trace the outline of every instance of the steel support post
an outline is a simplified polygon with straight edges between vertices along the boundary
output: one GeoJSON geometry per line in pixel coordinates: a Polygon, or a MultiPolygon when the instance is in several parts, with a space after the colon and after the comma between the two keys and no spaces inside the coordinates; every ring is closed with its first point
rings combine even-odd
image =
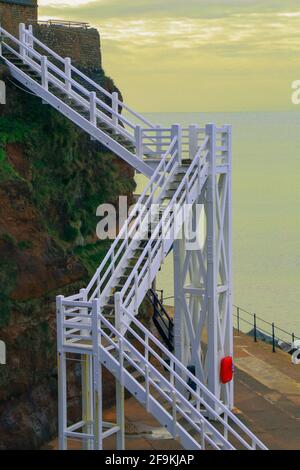
{"type": "Polygon", "coordinates": [[[191,224],[191,232],[187,231],[185,226],[185,236],[180,240],[176,240],[174,244],[174,281],[175,303],[175,353],[177,357],[184,365],[189,366],[198,379],[205,384],[216,397],[221,399],[230,409],[233,405],[233,382],[225,385],[220,383],[220,362],[223,356],[233,356],[232,300],[231,296],[232,284],[232,269],[231,265],[232,251],[231,242],[232,238],[231,227],[232,220],[231,204],[231,127],[225,126],[221,136],[222,153],[217,155],[217,144],[216,125],[207,125],[205,134],[209,136],[208,150],[209,176],[192,209],[192,216],[186,224],[191,224]],[[199,238],[191,241],[190,234],[195,239],[195,234],[199,238]]]}
{"type": "Polygon", "coordinates": [[[221,359],[227,356],[233,357],[233,331],[232,308],[232,146],[231,127],[225,125],[221,133],[220,146],[217,145],[216,125],[208,125],[205,132],[210,136],[209,151],[208,155],[210,170],[207,185],[205,209],[207,220],[207,279],[208,301],[207,342],[208,346],[207,353],[208,387],[213,394],[222,401],[229,408],[233,408],[233,381],[226,384],[220,384],[220,365],[221,359]]]}
{"type": "MultiPolygon", "coordinates": [[[[226,321],[225,338],[224,351],[226,355],[233,357],[233,307],[232,288],[233,290],[232,280],[233,276],[232,271],[232,127],[228,125],[225,127],[226,131],[222,143],[228,149],[224,154],[226,159],[227,171],[223,179],[225,195],[224,232],[225,261],[227,268],[224,275],[227,275],[227,289],[224,294],[226,298],[225,304],[224,306],[225,310],[224,314],[226,321]]],[[[225,397],[225,402],[231,410],[234,405],[234,380],[227,385],[228,391],[228,397],[225,397]]]]}
{"type": "MultiPolygon", "coordinates": [[[[117,450],[125,450],[125,413],[124,390],[124,386],[120,380],[116,379],[115,383],[116,387],[116,423],[119,428],[116,437],[117,450]]],[[[121,300],[120,293],[115,293],[115,326],[118,331],[121,331],[121,300]]],[[[122,374],[121,368],[124,365],[120,364],[120,378],[122,374]]],[[[119,347],[121,352],[121,344],[119,340],[119,347]]]]}
{"type": "Polygon", "coordinates": [[[98,315],[100,312],[100,304],[98,299],[94,299],[92,306],[92,327],[93,349],[93,407],[94,429],[94,450],[103,450],[103,407],[102,398],[103,400],[102,391],[102,367],[100,359],[100,351],[99,347],[101,339],[99,332],[99,322],[98,315]]]}
{"type": "Polygon", "coordinates": [[[189,219],[186,219],[181,239],[176,241],[174,245],[174,280],[175,302],[175,353],[179,360],[186,366],[204,383],[206,383],[206,379],[204,371],[202,348],[202,334],[206,316],[205,287],[206,271],[204,268],[204,263],[202,249],[200,242],[200,237],[201,199],[199,198],[190,212],[189,219]]]}
{"type": "Polygon", "coordinates": [[[174,243],[173,249],[174,275],[174,346],[175,355],[179,361],[186,365],[189,359],[188,346],[186,339],[187,334],[185,325],[183,307],[184,295],[183,286],[184,288],[183,268],[185,256],[185,248],[182,233],[174,243]]]}
{"type": "MultiPolygon", "coordinates": [[[[82,362],[81,363],[82,392],[82,419],[85,424],[83,428],[85,433],[89,434],[93,434],[93,367],[93,361],[92,357],[88,354],[82,354],[81,357],[82,362]]],[[[93,440],[83,440],[83,450],[93,450],[93,440]]],[[[85,289],[82,289],[81,292],[83,301],[87,303],[87,297],[85,289]]],[[[83,308],[80,313],[87,316],[88,310],[89,309],[83,308]]],[[[88,330],[82,330],[81,334],[84,336],[88,336],[89,332],[88,330]]]]}
{"type": "Polygon", "coordinates": [[[63,296],[57,296],[56,301],[56,308],[57,330],[57,347],[58,355],[57,359],[58,377],[58,422],[59,444],[59,450],[67,450],[67,441],[65,437],[65,434],[67,426],[67,382],[66,359],[66,355],[63,349],[63,315],[64,317],[63,308],[63,296]]]}
{"type": "Polygon", "coordinates": [[[219,373],[220,353],[218,347],[218,296],[217,292],[218,280],[217,253],[217,224],[216,201],[216,129],[215,125],[206,125],[206,133],[209,137],[208,155],[209,167],[209,174],[208,178],[205,204],[207,237],[207,292],[208,304],[207,327],[207,354],[208,388],[216,397],[220,397],[220,386],[219,373]]]}
{"type": "MultiPolygon", "coordinates": [[[[93,360],[91,356],[87,354],[83,354],[82,356],[82,420],[86,423],[83,429],[85,433],[89,434],[93,434],[93,360]]],[[[93,442],[90,438],[89,440],[83,440],[83,446],[84,450],[93,450],[93,442]]]]}
{"type": "Polygon", "coordinates": [[[191,366],[194,368],[196,377],[202,382],[206,383],[206,378],[204,370],[202,347],[203,335],[203,328],[205,323],[207,302],[205,288],[205,274],[202,247],[204,243],[201,245],[200,239],[204,235],[201,231],[200,224],[202,211],[201,198],[200,194],[193,207],[189,223],[191,226],[191,232],[187,234],[188,238],[186,242],[186,273],[188,281],[185,288],[185,292],[187,300],[186,304],[189,322],[190,322],[191,348],[191,366]]]}

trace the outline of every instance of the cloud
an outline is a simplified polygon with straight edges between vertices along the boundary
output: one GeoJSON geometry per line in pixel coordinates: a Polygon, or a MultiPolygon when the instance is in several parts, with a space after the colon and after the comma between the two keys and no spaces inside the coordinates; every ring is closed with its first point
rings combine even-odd
{"type": "Polygon", "coordinates": [[[243,49],[251,50],[256,55],[259,49],[261,53],[270,54],[275,50],[289,50],[291,46],[300,47],[299,31],[300,27],[300,18],[291,22],[288,17],[277,17],[263,14],[249,17],[241,15],[237,17],[206,19],[199,19],[184,17],[180,19],[170,17],[170,18],[135,20],[118,19],[102,21],[99,27],[103,40],[118,43],[123,47],[124,43],[128,46],[144,47],[149,44],[159,47],[163,45],[172,48],[188,48],[200,50],[218,48],[224,45],[224,54],[230,47],[242,53],[243,49]]]}
{"type": "Polygon", "coordinates": [[[277,16],[282,17],[293,18],[300,17],[300,11],[296,12],[290,12],[278,13],[277,16]]]}
{"type": "MultiPolygon", "coordinates": [[[[235,13],[241,13],[243,14],[261,12],[274,12],[282,10],[282,0],[179,0],[85,0],[40,0],[40,4],[43,9],[43,16],[46,10],[48,14],[53,15],[66,9],[69,14],[78,13],[78,6],[80,6],[82,15],[91,18],[99,17],[104,18],[117,18],[126,17],[131,19],[135,16],[143,17],[182,16],[205,18],[217,18],[229,16],[235,13]]],[[[298,0],[285,0],[284,4],[286,12],[299,10],[299,5],[298,0]]]]}
{"type": "Polygon", "coordinates": [[[218,92],[220,109],[242,109],[253,106],[267,108],[278,106],[279,98],[289,100],[289,82],[297,78],[300,43],[300,16],[298,0],[274,0],[98,0],[92,1],[44,0],[39,12],[43,17],[87,21],[99,29],[102,43],[104,66],[113,77],[131,103],[141,109],[169,109],[176,104],[169,96],[176,95],[177,109],[210,109],[216,86],[219,82],[224,84],[224,93],[218,92]],[[252,90],[251,98],[243,92],[245,88],[252,90]],[[273,84],[268,95],[268,82],[273,84]],[[177,88],[179,84],[182,91],[178,93],[177,88]]]}
{"type": "Polygon", "coordinates": [[[83,5],[91,4],[97,2],[98,4],[99,0],[39,0],[38,4],[41,7],[57,8],[64,9],[72,7],[80,7],[83,5]]]}
{"type": "Polygon", "coordinates": [[[296,4],[293,0],[286,0],[284,10],[278,6],[282,2],[265,0],[194,0],[163,0],[93,0],[41,0],[40,12],[44,19],[48,17],[88,21],[100,30],[103,40],[125,42],[134,44],[138,47],[165,42],[174,49],[194,47],[202,49],[214,45],[217,49],[222,43],[228,49],[229,44],[237,50],[237,46],[251,48],[256,51],[258,46],[262,50],[271,52],[272,48],[286,49],[292,45],[300,45],[298,34],[300,27],[300,12],[287,10],[296,4]],[[277,10],[273,11],[276,6],[277,10]]]}

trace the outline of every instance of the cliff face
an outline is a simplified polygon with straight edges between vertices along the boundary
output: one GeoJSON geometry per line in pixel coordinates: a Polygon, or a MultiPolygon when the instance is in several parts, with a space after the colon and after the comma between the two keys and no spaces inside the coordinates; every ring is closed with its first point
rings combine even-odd
{"type": "MultiPolygon", "coordinates": [[[[0,337],[7,344],[7,366],[0,366],[0,449],[37,448],[57,434],[57,395],[55,297],[59,294],[75,293],[85,285],[107,250],[110,242],[97,242],[95,233],[97,224],[96,209],[103,202],[116,203],[120,194],[129,196],[129,201],[135,187],[133,170],[97,143],[50,107],[41,103],[39,99],[20,90],[7,79],[7,105],[1,107],[0,116],[0,337]]],[[[94,78],[108,89],[114,90],[113,82],[99,69],[94,71],[94,78]]],[[[71,382],[68,387],[75,406],[77,398],[76,384],[71,382]]]]}

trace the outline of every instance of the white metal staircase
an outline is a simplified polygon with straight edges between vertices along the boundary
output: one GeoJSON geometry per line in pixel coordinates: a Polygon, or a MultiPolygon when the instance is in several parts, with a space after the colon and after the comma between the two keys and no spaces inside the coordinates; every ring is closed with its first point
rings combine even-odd
{"type": "MultiPolygon", "coordinates": [[[[249,450],[266,450],[264,444],[185,367],[176,358],[156,337],[121,305],[119,323],[125,325],[131,339],[125,336],[101,314],[100,300],[96,299],[91,303],[68,300],[61,297],[58,300],[59,309],[58,314],[60,333],[65,332],[60,341],[67,341],[65,348],[69,353],[78,353],[78,342],[72,343],[74,339],[89,343],[92,335],[92,343],[86,347],[93,351],[95,383],[100,380],[100,364],[107,368],[126,389],[178,440],[184,448],[191,450],[203,450],[207,449],[226,450],[244,449],[249,450]]],[[[90,432],[81,431],[86,423],[81,421],[65,427],[61,440],[61,447],[65,449],[67,440],[72,439],[90,442],[90,448],[102,448],[102,440],[119,430],[117,425],[105,432],[90,418],[90,432]]],[[[99,407],[100,398],[96,398],[99,407]]]]}
{"type": "Polygon", "coordinates": [[[1,57],[9,68],[14,79],[64,115],[89,134],[93,139],[97,140],[118,155],[137,170],[149,177],[153,174],[153,169],[146,163],[145,159],[150,161],[162,155],[165,144],[162,139],[156,140],[151,131],[156,129],[154,125],[120,100],[117,92],[111,93],[92,80],[72,64],[70,58],[63,58],[40,41],[33,35],[31,26],[27,30],[25,24],[20,24],[20,35],[18,39],[2,28],[0,28],[1,50],[1,57]]]}
{"type": "MultiPolygon", "coordinates": [[[[171,248],[177,233],[185,221],[175,216],[185,204],[193,204],[208,176],[211,144],[210,139],[211,126],[207,126],[205,136],[192,162],[186,166],[179,163],[177,156],[177,138],[171,144],[145,190],[90,283],[80,294],[67,298],[59,297],[57,310],[59,335],[58,340],[60,353],[84,353],[93,355],[93,370],[95,397],[100,402],[101,381],[100,364],[107,368],[126,389],[176,438],[188,449],[266,449],[263,443],[166,348],[137,320],[138,309],[171,248]],[[151,211],[154,203],[156,207],[154,221],[151,211]]],[[[91,410],[90,429],[85,431],[83,421],[68,426],[63,412],[61,426],[62,432],[61,447],[65,448],[68,438],[80,439],[90,443],[90,448],[102,448],[103,439],[121,430],[118,424],[105,431],[97,425],[101,420],[97,420],[91,410]]],[[[62,371],[61,386],[65,383],[62,371]]],[[[62,389],[60,394],[65,395],[66,391],[62,389]]]]}
{"type": "Polygon", "coordinates": [[[171,248],[176,234],[180,229],[183,221],[176,226],[181,210],[183,215],[184,206],[188,204],[192,205],[195,201],[199,190],[204,183],[208,174],[207,148],[208,138],[205,139],[191,165],[184,165],[178,161],[178,142],[175,136],[168,149],[140,198],[87,288],[85,294],[87,300],[91,301],[95,298],[99,298],[102,311],[107,316],[114,315],[115,296],[119,295],[124,305],[130,312],[137,314],[139,307],[171,248]]]}
{"type": "MultiPolygon", "coordinates": [[[[70,58],[62,58],[34,37],[31,27],[20,26],[20,39],[15,38],[1,27],[1,56],[16,80],[64,115],[147,177],[150,181],[87,288],[76,295],[66,298],[59,296],[57,300],[57,325],[59,364],[59,402],[60,448],[67,448],[69,438],[79,440],[89,449],[101,449],[105,438],[116,433],[119,448],[124,448],[124,422],[121,411],[117,410],[120,418],[115,425],[104,424],[102,417],[102,367],[108,368],[118,382],[117,393],[122,394],[124,387],[187,449],[265,449],[264,445],[225,405],[136,319],[139,308],[189,215],[184,208],[193,206],[201,194],[213,168],[225,173],[228,169],[226,138],[229,131],[227,127],[217,128],[213,124],[202,128],[195,125],[183,130],[178,124],[165,129],[154,125],[120,101],[117,93],[109,93],[71,64],[70,58]],[[82,419],[71,423],[68,418],[67,399],[67,354],[82,357],[83,408],[82,419]],[[123,109],[127,116],[120,114],[123,109]]],[[[220,251],[224,243],[220,240],[220,251]]]]}

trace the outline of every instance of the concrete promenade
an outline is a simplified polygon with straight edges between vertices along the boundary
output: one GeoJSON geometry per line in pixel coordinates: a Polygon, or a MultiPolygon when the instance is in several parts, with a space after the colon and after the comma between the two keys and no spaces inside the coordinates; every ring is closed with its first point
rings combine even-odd
{"type": "MultiPolygon", "coordinates": [[[[273,354],[271,345],[261,342],[254,343],[253,338],[235,331],[234,335],[235,353],[235,403],[236,407],[234,411],[243,422],[272,450],[284,449],[289,450],[300,450],[300,366],[291,365],[291,356],[279,350],[273,354]]],[[[128,398],[125,405],[126,423],[126,450],[181,450],[180,444],[169,435],[151,415],[147,414],[141,405],[133,398],[128,398]]],[[[115,409],[105,410],[104,419],[108,421],[114,421],[115,409]]],[[[106,441],[106,449],[115,449],[115,437],[106,441]]],[[[45,447],[52,449],[57,448],[57,440],[45,447]]],[[[78,444],[74,444],[74,449],[78,448],[78,444]]]]}

